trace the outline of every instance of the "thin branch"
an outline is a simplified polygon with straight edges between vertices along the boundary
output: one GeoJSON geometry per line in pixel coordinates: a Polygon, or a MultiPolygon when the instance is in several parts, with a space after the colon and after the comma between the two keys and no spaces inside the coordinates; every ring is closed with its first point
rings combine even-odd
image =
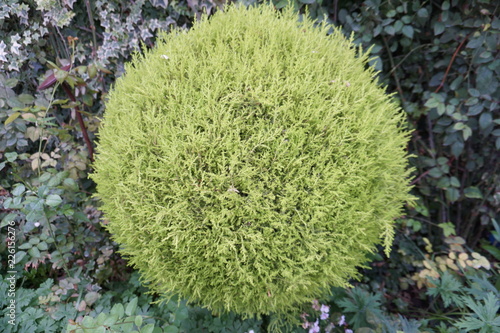
{"type": "Polygon", "coordinates": [[[471,33],[470,33],[466,36],[465,36],[461,43],[458,46],[453,54],[451,59],[446,70],[442,80],[440,84],[435,91],[435,93],[438,93],[443,86],[446,79],[453,63],[458,53],[464,44],[466,40],[467,40],[471,33]]]}
{"type": "MultiPolygon", "coordinates": [[[[397,76],[395,70],[392,74],[394,78],[395,82],[403,104],[406,104],[406,101],[404,97],[403,92],[398,76],[397,76]]],[[[384,44],[385,48],[386,48],[391,66],[391,68],[394,68],[395,66],[394,60],[392,56],[392,54],[388,45],[386,38],[384,36],[382,37],[384,44]]]]}

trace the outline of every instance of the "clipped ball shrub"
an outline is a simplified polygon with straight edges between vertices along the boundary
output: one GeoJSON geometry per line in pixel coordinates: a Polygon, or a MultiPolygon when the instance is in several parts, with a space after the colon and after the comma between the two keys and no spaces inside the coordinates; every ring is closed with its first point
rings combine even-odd
{"type": "Polygon", "coordinates": [[[401,214],[402,205],[410,199],[405,148],[408,138],[402,113],[385,92],[374,80],[374,71],[367,66],[367,54],[358,52],[338,30],[328,35],[328,27],[316,27],[308,20],[299,21],[291,11],[279,14],[268,6],[249,8],[233,6],[199,22],[188,32],[177,31],[166,35],[156,48],[136,56],[110,94],[101,130],[94,178],[113,239],[122,245],[122,251],[152,290],[166,296],[174,293],[215,311],[232,311],[249,315],[287,312],[328,292],[332,286],[346,286],[366,260],[366,256],[382,243],[388,251],[393,237],[393,219],[401,214]]]}

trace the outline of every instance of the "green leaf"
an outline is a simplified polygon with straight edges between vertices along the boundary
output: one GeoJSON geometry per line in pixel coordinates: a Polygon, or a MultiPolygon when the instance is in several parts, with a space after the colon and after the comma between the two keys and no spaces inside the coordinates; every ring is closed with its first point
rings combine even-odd
{"type": "Polygon", "coordinates": [[[473,97],[479,97],[480,95],[480,94],[479,90],[473,88],[469,88],[471,89],[468,89],[469,94],[473,97]]]}
{"type": "Polygon", "coordinates": [[[8,125],[17,119],[21,114],[20,112],[15,112],[12,114],[5,120],[4,125],[6,126],[8,125]]]}
{"type": "Polygon", "coordinates": [[[422,8],[418,10],[417,15],[422,18],[427,18],[429,15],[428,10],[426,8],[422,8]]]}
{"type": "Polygon", "coordinates": [[[5,158],[6,158],[8,162],[14,162],[17,158],[19,156],[17,152],[8,152],[6,153],[5,154],[5,158]]]}
{"type": "Polygon", "coordinates": [[[18,246],[19,249],[30,249],[33,245],[31,243],[27,242],[24,243],[18,246]]]}
{"type": "Polygon", "coordinates": [[[403,27],[403,23],[399,20],[397,20],[394,24],[394,28],[396,33],[400,32],[403,27]]]}
{"type": "Polygon", "coordinates": [[[468,138],[470,138],[472,134],[472,130],[469,126],[465,126],[462,132],[463,138],[465,142],[468,138]]]}
{"type": "Polygon", "coordinates": [[[434,178],[439,178],[444,174],[442,170],[440,168],[436,167],[435,167],[429,170],[429,176],[433,177],[434,178]]]}
{"type": "Polygon", "coordinates": [[[46,186],[53,187],[60,185],[63,180],[68,176],[69,172],[67,171],[61,171],[63,172],[58,172],[56,175],[52,176],[46,186]]]}
{"type": "Polygon", "coordinates": [[[492,292],[488,292],[486,298],[476,301],[470,297],[463,297],[462,299],[464,304],[472,310],[474,314],[466,316],[460,321],[455,324],[456,327],[470,331],[478,329],[482,329],[489,328],[491,329],[483,331],[486,332],[498,332],[500,327],[500,316],[496,316],[500,307],[498,303],[498,297],[492,292]]]}
{"type": "Polygon", "coordinates": [[[19,215],[16,213],[9,213],[3,218],[0,224],[0,228],[3,228],[5,226],[10,225],[10,223],[19,215]]]}
{"type": "Polygon", "coordinates": [[[19,251],[15,253],[16,260],[16,264],[20,263],[22,259],[26,256],[26,252],[24,251],[19,251]]]}
{"type": "Polygon", "coordinates": [[[468,198],[484,199],[483,198],[483,196],[481,192],[478,187],[472,186],[464,189],[464,195],[468,198]]]}
{"type": "Polygon", "coordinates": [[[452,275],[448,271],[444,271],[439,279],[430,278],[430,280],[435,286],[428,289],[426,293],[427,295],[435,297],[440,297],[443,301],[444,306],[447,307],[454,305],[461,305],[462,303],[460,296],[458,294],[463,288],[462,284],[452,275]]]}
{"type": "Polygon", "coordinates": [[[384,30],[387,34],[392,36],[395,35],[395,28],[391,25],[389,25],[385,27],[384,30]]]}
{"type": "Polygon", "coordinates": [[[12,195],[16,196],[20,196],[24,193],[26,189],[24,185],[22,184],[18,184],[11,192],[12,195]]]}
{"type": "Polygon", "coordinates": [[[32,95],[28,94],[20,94],[18,97],[19,101],[25,104],[32,104],[35,100],[35,99],[32,95]]]}
{"type": "Polygon", "coordinates": [[[479,120],[479,124],[481,129],[485,129],[486,128],[492,124],[492,114],[488,112],[484,112],[486,113],[482,113],[479,120]]]}
{"type": "Polygon", "coordinates": [[[37,259],[41,257],[41,254],[37,247],[32,247],[32,248],[28,250],[28,252],[32,258],[36,258],[37,259]]]}
{"type": "Polygon", "coordinates": [[[455,235],[456,233],[454,224],[450,222],[445,222],[447,223],[442,223],[438,224],[439,227],[443,229],[443,233],[445,237],[447,237],[451,235],[455,235]]]}
{"type": "Polygon", "coordinates": [[[143,333],[153,333],[155,327],[154,324],[149,324],[147,325],[142,328],[141,328],[140,332],[143,333]]]}
{"type": "Polygon", "coordinates": [[[444,32],[445,28],[444,24],[441,22],[436,22],[434,25],[434,35],[439,35],[444,32]]]}
{"type": "Polygon", "coordinates": [[[167,327],[164,330],[165,333],[178,333],[179,331],[180,330],[176,327],[171,325],[167,327]]]}
{"type": "Polygon", "coordinates": [[[58,69],[54,69],[54,77],[60,82],[62,82],[68,77],[69,73],[67,71],[58,69]]]}
{"type": "Polygon", "coordinates": [[[459,190],[455,188],[447,188],[445,192],[445,195],[448,201],[453,202],[457,201],[459,199],[460,195],[459,190]]]}
{"type": "Polygon", "coordinates": [[[405,25],[402,30],[402,33],[407,37],[411,39],[413,39],[414,31],[413,27],[409,25],[405,25]]]}
{"type": "Polygon", "coordinates": [[[40,242],[37,246],[39,250],[44,251],[48,250],[48,246],[46,242],[40,242]]]}
{"type": "Polygon", "coordinates": [[[394,10],[393,9],[389,10],[386,14],[386,17],[391,18],[397,15],[397,12],[394,10]]]}
{"type": "Polygon", "coordinates": [[[115,304],[112,309],[110,315],[104,320],[103,325],[110,326],[114,325],[118,320],[121,316],[119,316],[119,312],[117,313],[113,313],[113,309],[114,309],[116,305],[121,305],[123,310],[123,305],[121,304],[115,304]]]}
{"type": "Polygon", "coordinates": [[[59,205],[62,203],[62,199],[59,195],[53,194],[49,195],[48,195],[45,200],[45,204],[51,207],[54,207],[59,205]]]}
{"type": "MultiPolygon", "coordinates": [[[[135,318],[134,322],[135,324],[138,328],[141,327],[141,326],[143,322],[143,317],[141,315],[137,315],[135,318]]],[[[141,332],[143,332],[142,329],[141,332]]]]}
{"type": "Polygon", "coordinates": [[[457,177],[452,176],[451,178],[450,176],[450,185],[454,187],[460,187],[460,182],[457,177]]]}
{"type": "Polygon", "coordinates": [[[138,299],[136,296],[135,298],[130,301],[127,305],[125,310],[125,314],[129,316],[132,316],[135,312],[137,307],[138,299]]]}

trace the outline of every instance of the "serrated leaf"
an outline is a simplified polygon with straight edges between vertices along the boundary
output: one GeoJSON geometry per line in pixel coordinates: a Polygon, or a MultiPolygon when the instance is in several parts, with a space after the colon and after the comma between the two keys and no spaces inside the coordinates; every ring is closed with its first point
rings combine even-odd
{"type": "Polygon", "coordinates": [[[437,224],[443,231],[444,236],[447,237],[451,235],[455,235],[456,234],[455,227],[451,222],[448,222],[444,223],[437,224]]]}
{"type": "Polygon", "coordinates": [[[28,250],[28,252],[32,258],[37,258],[37,259],[41,257],[41,254],[37,247],[32,247],[32,248],[28,250]]]}
{"type": "Polygon", "coordinates": [[[63,180],[68,177],[69,172],[67,171],[61,171],[63,172],[58,172],[56,175],[52,176],[46,186],[53,187],[60,185],[63,180]]]}
{"type": "Polygon", "coordinates": [[[46,242],[40,242],[37,246],[39,250],[44,251],[48,250],[48,246],[46,242]]]}
{"type": "Polygon", "coordinates": [[[33,245],[31,243],[27,242],[24,243],[18,246],[19,249],[30,249],[33,245]]]}
{"type": "Polygon", "coordinates": [[[62,199],[59,195],[53,194],[49,195],[48,195],[45,200],[45,204],[51,207],[54,207],[59,205],[62,203],[62,199]]]}
{"type": "Polygon", "coordinates": [[[11,194],[15,196],[20,196],[24,193],[26,189],[24,185],[22,184],[18,184],[11,192],[11,194]]]}
{"type": "Polygon", "coordinates": [[[138,299],[136,296],[135,298],[130,301],[127,305],[125,310],[125,314],[129,316],[132,316],[135,312],[137,307],[138,299]]]}

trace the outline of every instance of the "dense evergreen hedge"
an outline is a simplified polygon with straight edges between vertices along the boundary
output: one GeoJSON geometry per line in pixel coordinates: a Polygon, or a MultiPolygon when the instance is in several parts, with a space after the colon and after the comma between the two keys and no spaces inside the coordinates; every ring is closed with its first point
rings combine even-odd
{"type": "Polygon", "coordinates": [[[358,275],[357,269],[381,241],[389,251],[393,237],[393,219],[401,214],[402,204],[409,199],[405,151],[408,135],[404,130],[403,114],[373,79],[374,71],[365,69],[366,54],[358,54],[339,31],[327,36],[327,28],[314,28],[312,21],[304,20],[299,24],[293,12],[288,11],[278,18],[273,9],[265,6],[250,9],[231,7],[197,24],[188,33],[172,32],[152,51],[136,57],[111,93],[99,137],[98,154],[92,179],[97,182],[97,194],[104,204],[102,208],[109,220],[107,227],[132,265],[139,270],[152,289],[160,293],[174,292],[218,311],[229,310],[247,314],[284,312],[327,292],[331,286],[347,286],[349,279],[358,275]]]}

